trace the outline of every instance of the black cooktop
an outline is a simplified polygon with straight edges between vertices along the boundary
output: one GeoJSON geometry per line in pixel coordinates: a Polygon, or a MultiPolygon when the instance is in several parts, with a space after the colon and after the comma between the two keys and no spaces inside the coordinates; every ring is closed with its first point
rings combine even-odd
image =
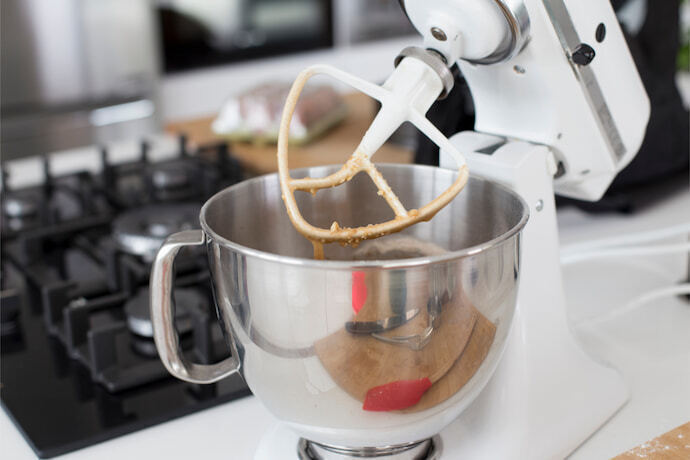
{"type": "MultiPolygon", "coordinates": [[[[96,175],[80,172],[60,177],[51,176],[47,167],[44,184],[25,189],[4,189],[2,194],[1,311],[2,338],[0,353],[2,406],[39,457],[59,455],[251,394],[239,374],[207,386],[179,381],[168,374],[157,356],[148,315],[148,276],[155,249],[168,233],[196,226],[199,206],[215,192],[242,179],[241,167],[229,156],[227,145],[206,146],[191,155],[182,136],[178,156],[157,164],[148,161],[148,143],[142,143],[140,160],[116,166],[108,162],[107,149],[102,149],[103,172],[96,175]]],[[[181,254],[175,280],[176,324],[187,357],[203,364],[226,358],[230,350],[217,323],[204,251],[181,254]]]]}

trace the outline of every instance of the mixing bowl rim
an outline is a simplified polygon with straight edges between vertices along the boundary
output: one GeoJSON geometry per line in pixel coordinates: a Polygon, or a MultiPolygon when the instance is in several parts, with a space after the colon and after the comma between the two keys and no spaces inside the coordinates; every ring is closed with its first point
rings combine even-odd
{"type": "MultiPolygon", "coordinates": [[[[500,235],[483,243],[437,255],[411,258],[388,260],[317,260],[276,254],[248,247],[232,241],[220,235],[210,227],[206,220],[206,213],[212,202],[216,201],[222,195],[232,192],[235,188],[248,187],[252,183],[266,180],[278,173],[270,173],[248,179],[228,187],[216,193],[204,203],[201,209],[199,218],[202,229],[210,240],[239,253],[267,261],[296,266],[335,270],[347,270],[368,268],[379,269],[401,269],[445,262],[479,254],[504,243],[520,233],[528,221],[530,214],[529,207],[523,198],[518,194],[502,184],[469,174],[471,180],[489,183],[515,197],[522,205],[523,211],[519,221],[507,231],[500,235]]],[[[377,167],[381,167],[384,171],[391,168],[396,169],[418,168],[433,169],[444,171],[457,175],[457,171],[426,165],[390,163],[377,163],[377,167]]],[[[291,170],[291,175],[295,176],[306,171],[318,169],[338,168],[342,165],[322,165],[291,170]]]]}

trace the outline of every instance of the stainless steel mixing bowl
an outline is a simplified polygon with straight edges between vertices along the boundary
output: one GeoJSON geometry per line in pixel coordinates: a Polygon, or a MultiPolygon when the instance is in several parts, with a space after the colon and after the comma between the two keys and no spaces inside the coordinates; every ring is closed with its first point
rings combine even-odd
{"type": "MultiPolygon", "coordinates": [[[[277,174],[251,179],[219,192],[204,205],[200,215],[201,229],[172,234],[161,248],[154,263],[151,280],[151,305],[156,344],[162,361],[174,376],[192,382],[211,383],[239,370],[253,392],[273,414],[306,438],[322,444],[351,447],[396,445],[431,437],[456,418],[483,388],[500,360],[515,308],[519,273],[520,233],[528,218],[528,207],[514,192],[494,183],[472,177],[464,190],[430,221],[415,225],[398,234],[363,243],[358,249],[329,244],[325,249],[326,260],[312,260],[312,245],[293,229],[282,203],[277,174]],[[171,294],[174,256],[183,246],[206,244],[217,308],[233,357],[213,365],[190,363],[181,355],[173,322],[171,294]]],[[[320,191],[315,195],[298,193],[298,203],[306,220],[318,226],[329,227],[334,220],[343,228],[388,220],[393,213],[364,174],[339,187],[320,191]]],[[[447,188],[456,177],[453,171],[418,165],[377,165],[407,210],[421,206],[447,188]]],[[[292,172],[292,177],[319,177],[334,172],[337,167],[321,167],[292,172]]]]}

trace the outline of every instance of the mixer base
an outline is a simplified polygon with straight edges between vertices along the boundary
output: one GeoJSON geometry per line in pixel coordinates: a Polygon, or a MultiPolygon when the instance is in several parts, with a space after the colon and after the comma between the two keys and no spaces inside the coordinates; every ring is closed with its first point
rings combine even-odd
{"type": "Polygon", "coordinates": [[[254,460],[273,460],[277,458],[289,458],[303,460],[342,460],[374,458],[381,460],[437,460],[441,459],[442,445],[441,437],[437,435],[425,440],[394,446],[362,448],[347,448],[336,446],[329,446],[312,442],[300,437],[284,424],[278,422],[265,433],[255,453],[254,460]]]}
{"type": "Polygon", "coordinates": [[[440,457],[442,444],[440,437],[437,435],[428,439],[403,445],[380,447],[357,448],[355,449],[324,445],[312,442],[300,437],[298,444],[298,456],[300,460],[343,460],[367,458],[375,458],[383,460],[438,460],[440,457]]]}

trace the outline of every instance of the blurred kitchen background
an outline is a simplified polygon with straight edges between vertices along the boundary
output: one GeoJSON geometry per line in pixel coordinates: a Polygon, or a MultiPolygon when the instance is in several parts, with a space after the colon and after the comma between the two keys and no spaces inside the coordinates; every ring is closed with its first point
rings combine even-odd
{"type": "MultiPolygon", "coordinates": [[[[299,71],[314,62],[332,64],[372,81],[382,82],[391,72],[393,58],[406,46],[421,43],[396,0],[2,0],[0,8],[2,38],[0,152],[3,162],[20,157],[129,140],[140,140],[159,132],[187,133],[193,145],[230,139],[235,145],[230,151],[250,174],[275,171],[274,150],[253,148],[274,141],[281,92],[278,87],[261,85],[291,82],[299,71]],[[259,124],[266,124],[266,133],[254,135],[259,124]]],[[[690,6],[688,0],[654,3],[647,0],[612,0],[653,106],[644,146],[633,163],[618,177],[609,194],[688,171],[688,141],[690,6]]],[[[322,126],[305,124],[305,145],[329,132],[335,142],[314,145],[312,151],[332,151],[335,144],[338,155],[325,159],[325,163],[340,162],[340,152],[355,144],[376,108],[364,98],[350,97],[339,104],[350,110],[338,112],[338,103],[322,108],[318,117],[330,120],[322,126]],[[349,130],[341,127],[349,122],[360,124],[349,130]]],[[[428,116],[446,135],[473,128],[474,116],[471,95],[459,74],[455,92],[431,109],[428,116]]],[[[379,160],[438,164],[438,149],[408,127],[398,132],[393,144],[400,149],[393,156],[379,155],[379,160]]],[[[628,203],[617,198],[603,209],[629,209],[628,203]]],[[[304,166],[321,163],[306,150],[304,166]]],[[[312,109],[323,97],[315,96],[312,109]]]]}
{"type": "Polygon", "coordinates": [[[162,130],[165,123],[216,113],[228,96],[266,80],[291,80],[300,69],[312,62],[329,62],[374,80],[381,80],[391,71],[393,58],[404,45],[416,40],[413,30],[396,0],[123,0],[3,0],[1,4],[2,131],[1,135],[3,160],[86,145],[139,137],[162,130]]]}

